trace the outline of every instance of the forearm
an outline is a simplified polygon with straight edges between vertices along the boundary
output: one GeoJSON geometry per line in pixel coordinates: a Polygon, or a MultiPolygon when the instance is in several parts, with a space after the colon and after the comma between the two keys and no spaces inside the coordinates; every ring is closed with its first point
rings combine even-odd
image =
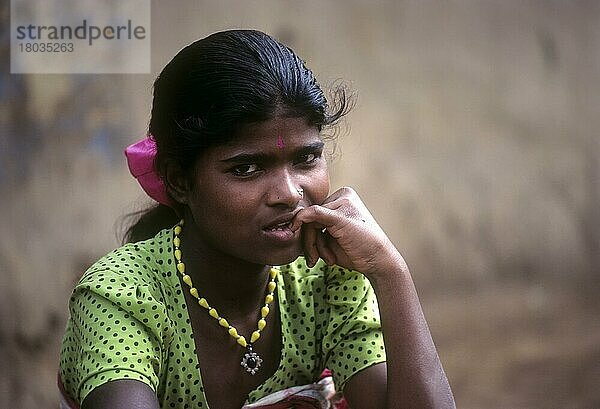
{"type": "Polygon", "coordinates": [[[353,189],[346,187],[336,191],[320,205],[313,205],[299,211],[294,218],[291,230],[295,231],[304,225],[303,237],[305,254],[315,261],[320,255],[329,264],[335,264],[362,272],[370,281],[375,291],[379,305],[387,359],[387,380],[380,374],[368,369],[354,376],[348,387],[356,402],[368,404],[369,394],[359,390],[375,377],[379,384],[387,384],[387,408],[455,408],[453,396],[438,356],[419,302],[413,282],[404,260],[385,233],[379,226],[353,189]]]}
{"type": "Polygon", "coordinates": [[[444,372],[423,313],[409,270],[400,256],[399,261],[395,262],[392,271],[387,271],[385,275],[378,275],[381,279],[373,278],[371,279],[379,304],[387,358],[387,408],[454,408],[455,404],[447,378],[444,372]]]}

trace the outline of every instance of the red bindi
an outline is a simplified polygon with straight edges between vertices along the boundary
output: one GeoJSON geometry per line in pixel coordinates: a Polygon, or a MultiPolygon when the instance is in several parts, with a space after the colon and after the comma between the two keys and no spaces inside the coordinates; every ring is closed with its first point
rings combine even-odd
{"type": "Polygon", "coordinates": [[[277,143],[277,147],[281,149],[284,147],[284,143],[283,139],[280,134],[278,137],[277,143]]]}

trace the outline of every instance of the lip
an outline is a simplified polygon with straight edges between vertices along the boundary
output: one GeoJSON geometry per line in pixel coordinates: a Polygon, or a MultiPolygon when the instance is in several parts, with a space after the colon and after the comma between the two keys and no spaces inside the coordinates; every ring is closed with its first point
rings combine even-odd
{"type": "Polygon", "coordinates": [[[277,217],[273,219],[267,224],[262,228],[262,232],[269,238],[275,241],[280,242],[287,242],[295,239],[298,232],[295,232],[290,229],[291,222],[297,212],[297,211],[291,213],[287,213],[277,217]]]}
{"type": "Polygon", "coordinates": [[[287,243],[296,240],[296,236],[298,232],[294,232],[288,227],[274,230],[262,230],[263,234],[270,240],[280,243],[287,243]]]}
{"type": "Polygon", "coordinates": [[[297,212],[293,212],[295,213],[287,213],[277,217],[273,219],[261,229],[265,230],[269,230],[281,224],[287,223],[291,223],[292,219],[293,219],[297,212]]]}

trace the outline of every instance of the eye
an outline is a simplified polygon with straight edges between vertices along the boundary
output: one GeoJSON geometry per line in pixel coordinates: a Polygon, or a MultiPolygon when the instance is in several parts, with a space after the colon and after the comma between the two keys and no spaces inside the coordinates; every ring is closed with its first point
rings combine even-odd
{"type": "Polygon", "coordinates": [[[312,153],[309,154],[305,155],[304,156],[304,161],[305,163],[309,163],[313,162],[316,158],[316,155],[312,153]]]}
{"type": "Polygon", "coordinates": [[[321,154],[315,153],[308,153],[300,156],[298,161],[300,164],[304,164],[309,165],[314,163],[317,159],[321,157],[321,154]]]}
{"type": "Polygon", "coordinates": [[[231,171],[234,175],[239,176],[249,176],[253,174],[259,170],[258,165],[256,164],[243,164],[245,165],[240,165],[233,168],[231,171]]]}

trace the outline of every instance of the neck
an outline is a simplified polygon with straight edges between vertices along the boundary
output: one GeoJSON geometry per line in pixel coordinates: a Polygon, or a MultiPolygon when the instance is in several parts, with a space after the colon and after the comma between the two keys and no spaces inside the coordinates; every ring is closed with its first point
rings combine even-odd
{"type": "Polygon", "coordinates": [[[220,251],[209,245],[199,236],[198,231],[193,224],[186,221],[180,234],[182,255],[182,259],[186,266],[186,272],[191,278],[200,295],[206,298],[210,304],[218,308],[222,315],[230,317],[238,315],[256,314],[257,308],[263,305],[265,291],[269,277],[269,266],[247,262],[231,256],[220,251]]]}

